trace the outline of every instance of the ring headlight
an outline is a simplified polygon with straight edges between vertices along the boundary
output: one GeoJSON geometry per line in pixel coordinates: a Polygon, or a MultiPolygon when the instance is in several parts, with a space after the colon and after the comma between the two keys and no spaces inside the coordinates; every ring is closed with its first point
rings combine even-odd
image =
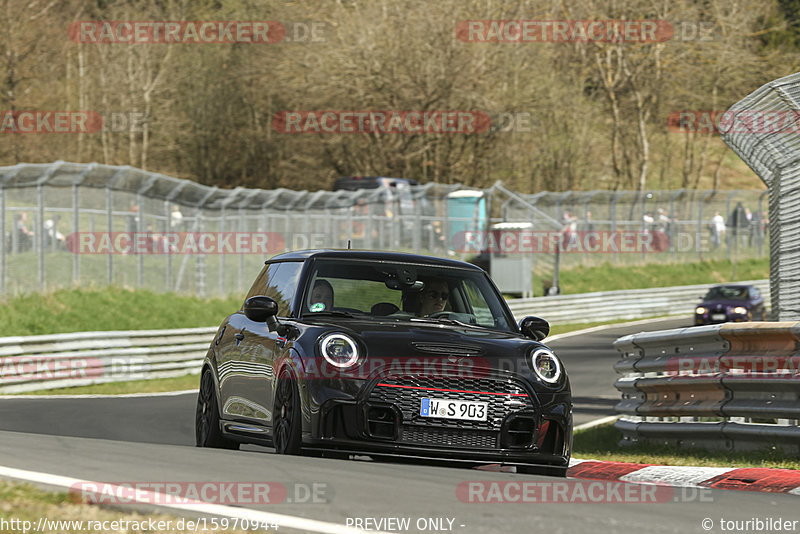
{"type": "Polygon", "coordinates": [[[320,341],[320,351],[327,362],[337,368],[345,368],[353,366],[358,360],[359,355],[357,346],[354,340],[345,334],[337,333],[325,335],[320,341]]]}
{"type": "Polygon", "coordinates": [[[551,350],[540,348],[535,350],[531,353],[529,363],[531,368],[538,377],[545,382],[552,384],[557,382],[561,375],[561,368],[559,360],[551,350]]]}

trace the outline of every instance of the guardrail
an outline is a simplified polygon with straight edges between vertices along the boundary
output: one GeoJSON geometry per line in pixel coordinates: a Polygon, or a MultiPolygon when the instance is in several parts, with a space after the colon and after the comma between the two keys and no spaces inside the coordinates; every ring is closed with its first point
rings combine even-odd
{"type": "Polygon", "coordinates": [[[48,335],[0,338],[0,393],[15,393],[111,382],[176,377],[200,372],[200,366],[217,327],[165,330],[84,332],[48,335]]]}
{"type": "Polygon", "coordinates": [[[635,334],[622,337],[613,344],[623,357],[614,366],[621,376],[614,385],[623,395],[615,409],[623,416],[614,424],[623,434],[622,445],[640,441],[669,443],[680,446],[735,450],[739,451],[778,447],[789,453],[800,453],[800,322],[780,323],[731,323],[635,334]]]}
{"type": "MultiPolygon", "coordinates": [[[[570,323],[597,322],[624,319],[634,319],[659,316],[686,314],[687,318],[691,318],[695,308],[700,302],[699,298],[714,284],[613,291],[516,299],[507,301],[517,320],[528,315],[537,315],[553,323],[570,323]]],[[[758,280],[739,283],[755,285],[765,297],[765,306],[770,306],[769,291],[769,280],[758,280]]]]}

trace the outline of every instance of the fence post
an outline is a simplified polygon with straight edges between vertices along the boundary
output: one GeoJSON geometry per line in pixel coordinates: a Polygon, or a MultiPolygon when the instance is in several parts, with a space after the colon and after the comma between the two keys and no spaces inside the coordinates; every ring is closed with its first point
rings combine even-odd
{"type": "MultiPolygon", "coordinates": [[[[218,277],[219,295],[225,295],[225,254],[220,254],[218,250],[216,255],[218,259],[218,277]]],[[[225,202],[223,202],[220,212],[220,219],[218,224],[220,235],[223,235],[225,231],[225,223],[226,215],[225,202]]]]}
{"type": "MultiPolygon", "coordinates": [[[[109,239],[112,239],[113,219],[113,194],[109,183],[106,186],[107,222],[107,230],[109,239]]],[[[109,251],[107,257],[107,280],[109,285],[113,285],[113,254],[112,247],[109,247],[109,251]]]]}
{"type": "MultiPolygon", "coordinates": [[[[244,275],[244,255],[240,250],[239,257],[238,282],[237,287],[240,292],[244,291],[243,287],[244,275]]],[[[246,232],[246,223],[245,219],[244,210],[241,206],[241,204],[238,208],[239,222],[239,232],[246,232]]],[[[237,242],[234,238],[233,243],[237,242]]]]}
{"type": "Polygon", "coordinates": [[[45,264],[44,260],[45,246],[44,231],[45,233],[44,214],[44,203],[43,186],[40,182],[37,186],[37,202],[38,214],[36,238],[37,246],[38,264],[39,286],[40,290],[45,290],[45,264]]]}
{"type": "Polygon", "coordinates": [[[75,182],[72,186],[73,222],[72,220],[73,246],[76,250],[73,250],[73,283],[76,287],[79,283],[80,269],[80,258],[79,254],[80,250],[79,243],[80,239],[79,238],[79,213],[80,215],[79,206],[79,185],[75,182]]]}
{"type": "MultiPolygon", "coordinates": [[[[4,183],[0,183],[0,236],[2,236],[2,244],[0,244],[0,249],[2,252],[0,255],[0,294],[5,294],[6,290],[7,251],[9,241],[6,236],[6,191],[4,183]]],[[[14,230],[13,223],[11,233],[13,236],[14,230]]]]}

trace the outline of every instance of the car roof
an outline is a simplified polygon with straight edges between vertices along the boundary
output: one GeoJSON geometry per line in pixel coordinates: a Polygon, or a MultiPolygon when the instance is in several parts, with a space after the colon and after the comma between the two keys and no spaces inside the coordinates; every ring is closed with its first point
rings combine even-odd
{"type": "Polygon", "coordinates": [[[733,283],[730,283],[726,284],[718,284],[711,287],[714,288],[728,287],[733,288],[747,288],[756,287],[751,284],[733,283]]]}
{"type": "Polygon", "coordinates": [[[329,249],[313,249],[307,250],[292,251],[277,255],[269,259],[265,263],[290,260],[298,261],[314,258],[359,259],[378,261],[385,261],[415,263],[420,263],[437,266],[453,267],[472,270],[481,271],[479,267],[469,263],[456,260],[406,253],[380,251],[329,249]]]}

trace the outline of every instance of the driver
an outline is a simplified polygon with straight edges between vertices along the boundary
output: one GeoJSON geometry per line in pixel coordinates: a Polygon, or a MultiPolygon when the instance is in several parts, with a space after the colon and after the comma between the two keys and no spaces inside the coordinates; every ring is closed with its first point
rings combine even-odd
{"type": "Polygon", "coordinates": [[[424,317],[444,310],[449,297],[449,290],[447,282],[441,279],[428,279],[424,280],[425,284],[424,289],[418,295],[417,316],[424,317]]]}
{"type": "Polygon", "coordinates": [[[334,293],[332,285],[326,280],[321,279],[316,281],[311,293],[311,302],[312,306],[317,303],[322,303],[324,306],[323,310],[329,310],[333,309],[334,293]]]}

